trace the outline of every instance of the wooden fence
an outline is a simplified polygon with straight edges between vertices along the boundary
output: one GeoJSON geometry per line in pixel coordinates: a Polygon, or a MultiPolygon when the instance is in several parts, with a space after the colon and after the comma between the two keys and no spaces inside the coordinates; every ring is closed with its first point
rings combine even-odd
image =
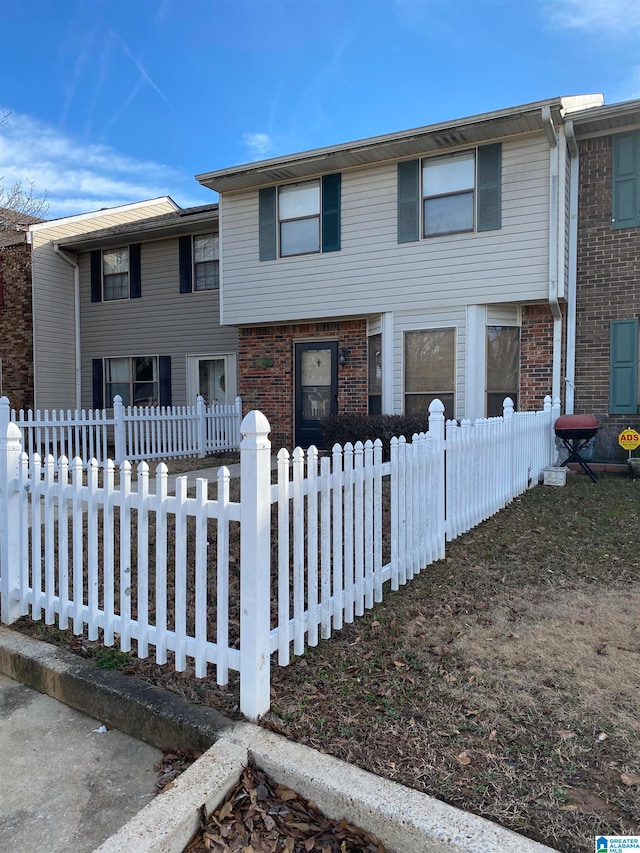
{"type": "Polygon", "coordinates": [[[445,424],[441,401],[431,403],[428,431],[408,440],[392,439],[389,462],[383,462],[381,441],[334,447],[330,455],[320,456],[315,448],[279,451],[273,483],[268,420],[259,412],[250,412],[242,422],[240,481],[232,483],[228,468],[219,469],[215,483],[198,480],[194,493],[187,490],[187,477],[177,477],[173,494],[169,494],[166,465],[160,463],[152,480],[146,462],[139,463],[134,484],[129,460],[117,467],[109,460],[100,472],[94,459],[84,471],[83,459],[35,459],[31,468],[16,424],[7,423],[0,437],[0,618],[6,625],[27,614],[74,631],[129,652],[135,639],[137,656],[146,657],[153,646],[156,661],[183,671],[192,659],[196,677],[205,677],[212,664],[219,684],[227,683],[230,669],[240,672],[240,710],[254,720],[270,707],[270,657],[275,651],[281,665],[348,623],[381,600],[386,585],[396,589],[445,554],[445,543],[494,513],[534,483],[555,457],[553,425],[560,409],[547,398],[542,413],[515,413],[507,400],[503,418],[445,424]]]}

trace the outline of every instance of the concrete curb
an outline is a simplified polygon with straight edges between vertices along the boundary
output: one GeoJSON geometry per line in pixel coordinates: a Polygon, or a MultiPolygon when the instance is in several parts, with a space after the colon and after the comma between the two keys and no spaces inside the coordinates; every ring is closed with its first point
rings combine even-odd
{"type": "Polygon", "coordinates": [[[208,749],[232,723],[216,710],[192,703],[178,695],[117,672],[99,669],[91,662],[78,656],[0,625],[0,673],[32,687],[97,720],[159,748],[204,750],[208,749]]]}
{"type": "Polygon", "coordinates": [[[338,820],[344,817],[378,836],[388,849],[397,853],[485,853],[488,849],[512,853],[555,853],[551,849],[474,815],[248,723],[234,723],[211,709],[194,705],[179,696],[118,673],[98,669],[91,663],[63,650],[0,626],[0,673],[20,681],[115,728],[161,748],[184,749],[207,749],[203,756],[176,780],[173,787],[154,799],[117,833],[102,844],[95,853],[181,853],[199,825],[199,808],[204,804],[208,813],[217,807],[237,782],[250,754],[265,773],[316,803],[328,817],[338,820]]]}

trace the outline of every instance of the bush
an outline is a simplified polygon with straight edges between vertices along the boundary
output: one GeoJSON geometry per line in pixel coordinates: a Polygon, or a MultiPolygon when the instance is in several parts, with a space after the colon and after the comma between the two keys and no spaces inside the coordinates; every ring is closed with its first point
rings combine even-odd
{"type": "Polygon", "coordinates": [[[326,417],[321,423],[321,427],[326,447],[330,450],[336,443],[343,445],[349,442],[354,444],[358,441],[365,442],[369,440],[374,441],[379,438],[383,445],[383,458],[389,459],[391,438],[403,436],[409,441],[414,434],[426,431],[428,427],[428,415],[375,415],[347,414],[326,417]]]}

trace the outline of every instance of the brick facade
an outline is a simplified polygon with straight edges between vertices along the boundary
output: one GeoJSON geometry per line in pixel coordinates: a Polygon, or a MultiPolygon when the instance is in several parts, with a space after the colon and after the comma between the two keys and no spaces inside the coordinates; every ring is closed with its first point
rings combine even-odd
{"type": "Polygon", "coordinates": [[[294,343],[318,339],[338,341],[338,350],[345,348],[349,351],[347,364],[338,368],[338,412],[367,413],[367,352],[366,319],[241,328],[239,340],[239,393],[243,401],[243,411],[258,409],[264,413],[272,427],[271,440],[274,448],[292,448],[294,444],[294,343]]]}
{"type": "MultiPolygon", "coordinates": [[[[541,410],[545,395],[550,395],[552,390],[553,358],[553,317],[548,304],[522,306],[520,376],[520,395],[518,408],[522,411],[541,410]]],[[[563,342],[566,336],[563,328],[563,342]]],[[[566,319],[566,311],[562,317],[566,319]]]]}
{"type": "Polygon", "coordinates": [[[2,362],[2,394],[8,397],[13,409],[32,408],[34,399],[33,358],[33,343],[30,248],[24,241],[13,245],[0,246],[0,358],[2,362]]]}
{"type": "Polygon", "coordinates": [[[629,426],[640,430],[639,415],[609,415],[609,372],[610,320],[640,318],[640,228],[612,229],[612,181],[611,136],[604,136],[579,141],[580,165],[577,272],[576,376],[575,412],[593,414],[597,417],[600,427],[595,444],[593,458],[602,461],[623,461],[627,456],[616,440],[620,431],[629,426]]]}

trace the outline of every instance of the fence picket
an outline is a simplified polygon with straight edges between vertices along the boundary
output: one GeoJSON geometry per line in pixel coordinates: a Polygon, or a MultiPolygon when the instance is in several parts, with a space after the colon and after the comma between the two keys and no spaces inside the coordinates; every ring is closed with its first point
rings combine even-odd
{"type": "Polygon", "coordinates": [[[156,532],[155,557],[155,594],[156,622],[156,664],[161,665],[166,664],[168,647],[167,632],[167,534],[168,530],[167,513],[168,470],[165,463],[161,463],[156,467],[155,482],[155,510],[156,532]]]}

